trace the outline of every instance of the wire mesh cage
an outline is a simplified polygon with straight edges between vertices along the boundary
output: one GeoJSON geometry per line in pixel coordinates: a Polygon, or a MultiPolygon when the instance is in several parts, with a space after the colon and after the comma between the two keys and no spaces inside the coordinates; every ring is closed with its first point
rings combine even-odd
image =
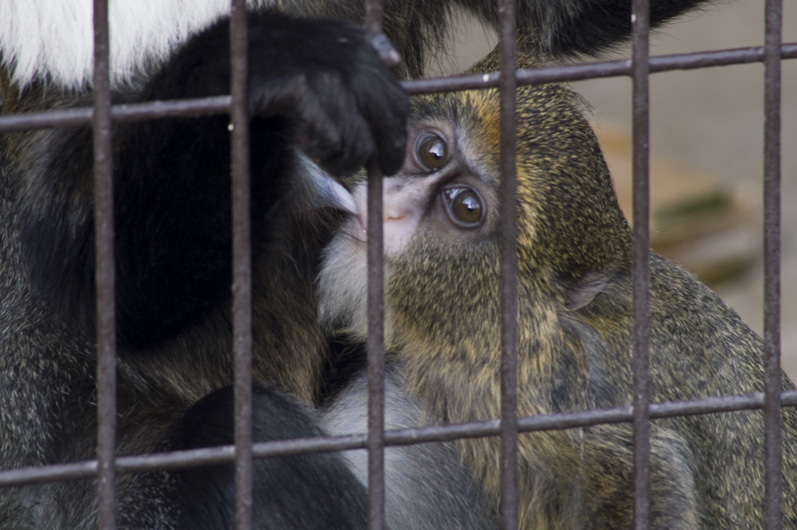
{"type": "MultiPolygon", "coordinates": [[[[782,528],[781,487],[781,408],[797,405],[797,391],[781,391],[780,354],[780,139],[781,61],[797,57],[797,44],[781,43],[782,1],[766,1],[766,38],[764,46],[654,57],[649,57],[649,0],[633,0],[632,59],[549,66],[516,71],[515,1],[500,0],[499,43],[501,51],[500,72],[403,81],[404,88],[411,94],[497,87],[501,94],[501,137],[502,197],[510,203],[515,195],[516,122],[515,94],[516,86],[621,76],[633,79],[633,286],[634,402],[622,407],[526,417],[517,417],[517,308],[516,220],[504,215],[501,224],[502,329],[501,417],[472,423],[385,431],[384,410],[385,353],[382,221],[382,177],[376,169],[369,171],[368,331],[369,427],[365,434],[252,443],[252,367],[250,182],[247,92],[246,2],[233,0],[230,50],[232,78],[231,95],[197,100],[112,105],[109,76],[107,0],[94,1],[95,52],[92,107],[0,116],[0,133],[50,127],[91,127],[94,141],[98,363],[97,390],[98,423],[96,460],[0,471],[0,487],[64,480],[98,479],[99,528],[115,528],[115,484],[119,475],[233,461],[235,469],[235,508],[237,529],[252,528],[252,459],[318,452],[368,449],[369,527],[383,528],[385,517],[385,447],[409,444],[490,436],[500,438],[501,456],[500,516],[503,529],[518,528],[518,436],[529,432],[572,428],[609,423],[629,422],[633,427],[634,478],[634,527],[647,528],[650,504],[650,424],[657,419],[762,408],[765,416],[766,528],[782,528]],[[232,151],[233,245],[233,316],[235,363],[235,445],[137,456],[116,456],[116,360],[113,205],[112,123],[229,113],[232,151]],[[766,356],[765,392],[752,395],[716,396],[685,402],[651,402],[649,386],[649,178],[649,76],[654,73],[759,62],[765,64],[764,191],[765,301],[764,341],[766,356]]],[[[382,10],[378,0],[366,0],[366,27],[379,34],[382,10]]]]}

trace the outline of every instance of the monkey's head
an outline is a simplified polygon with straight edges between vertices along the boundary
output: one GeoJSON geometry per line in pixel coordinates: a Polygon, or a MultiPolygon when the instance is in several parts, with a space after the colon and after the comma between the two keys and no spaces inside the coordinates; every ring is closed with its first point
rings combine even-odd
{"type": "MultiPolygon", "coordinates": [[[[386,341],[388,349],[443,352],[449,358],[488,363],[500,353],[499,216],[515,213],[517,221],[521,342],[537,340],[560,311],[576,311],[590,302],[616,273],[626,268],[630,256],[628,226],[616,200],[610,177],[594,134],[580,112],[578,98],[561,85],[519,87],[517,98],[517,202],[512,209],[500,197],[499,100],[497,90],[473,91],[416,97],[413,101],[406,158],[400,173],[384,180],[384,247],[385,261],[386,341]]],[[[327,249],[319,281],[320,312],[326,324],[364,338],[366,331],[366,187],[364,181],[354,187],[355,210],[327,249]]]]}

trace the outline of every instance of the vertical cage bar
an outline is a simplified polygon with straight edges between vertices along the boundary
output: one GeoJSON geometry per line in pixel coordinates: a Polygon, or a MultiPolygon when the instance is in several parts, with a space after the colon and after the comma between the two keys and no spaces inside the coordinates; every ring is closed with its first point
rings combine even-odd
{"type": "Polygon", "coordinates": [[[113,200],[112,127],[110,110],[111,102],[109,71],[109,29],[107,0],[94,0],[93,120],[94,178],[96,268],[97,340],[98,361],[97,370],[98,431],[97,436],[98,483],[98,526],[104,530],[115,529],[115,484],[116,388],[115,274],[114,251],[113,200]]]}
{"type": "MultiPolygon", "coordinates": [[[[368,512],[369,530],[381,530],[385,523],[384,425],[384,374],[385,370],[384,331],[384,300],[383,203],[382,199],[383,189],[382,175],[376,164],[369,164],[368,168],[367,269],[367,280],[368,290],[367,301],[368,323],[367,352],[369,397],[368,402],[368,428],[367,439],[368,461],[368,512]]],[[[372,36],[381,33],[383,9],[381,0],[366,0],[366,28],[372,36]]]]}
{"type": "Polygon", "coordinates": [[[247,25],[245,0],[232,0],[230,23],[231,83],[231,154],[233,281],[233,342],[235,377],[235,524],[237,530],[251,530],[252,520],[252,387],[251,254],[249,124],[247,94],[247,25]]]}
{"type": "Polygon", "coordinates": [[[516,174],[516,74],[517,62],[515,1],[503,0],[499,3],[499,31],[500,65],[499,83],[501,122],[501,182],[500,191],[504,211],[500,221],[501,239],[500,251],[501,281],[501,338],[502,344],[501,367],[501,497],[500,510],[502,529],[513,530],[518,527],[518,482],[517,369],[517,291],[518,281],[517,277],[516,174]]]}
{"type": "Polygon", "coordinates": [[[368,176],[368,218],[367,237],[369,242],[367,256],[368,280],[368,337],[367,341],[368,357],[368,383],[369,387],[367,448],[368,452],[368,471],[369,529],[378,530],[384,527],[385,488],[384,465],[384,290],[382,211],[382,174],[374,167],[369,167],[368,176]]]}
{"type": "Polygon", "coordinates": [[[634,450],[634,527],[640,530],[648,527],[649,517],[650,444],[649,391],[649,207],[650,200],[649,175],[649,0],[634,0],[632,10],[632,69],[633,91],[633,262],[632,266],[633,286],[633,428],[634,450]]]}
{"type": "Polygon", "coordinates": [[[765,385],[764,393],[765,443],[765,512],[766,528],[771,530],[780,529],[782,524],[781,485],[782,454],[780,342],[780,271],[781,249],[780,220],[781,141],[780,137],[781,121],[781,63],[780,51],[782,35],[782,0],[766,0],[765,69],[764,194],[764,291],[765,298],[764,317],[765,385]]]}

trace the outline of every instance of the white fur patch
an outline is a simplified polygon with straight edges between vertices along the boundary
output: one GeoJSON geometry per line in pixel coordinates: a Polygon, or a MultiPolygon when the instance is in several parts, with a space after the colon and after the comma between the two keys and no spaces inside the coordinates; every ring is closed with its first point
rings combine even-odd
{"type": "MultiPolygon", "coordinates": [[[[367,251],[367,184],[362,182],[353,189],[352,199],[354,210],[324,252],[324,257],[318,280],[319,313],[322,324],[333,327],[342,326],[352,333],[365,337],[367,332],[367,251]]],[[[391,261],[399,258],[403,254],[423,223],[433,193],[444,174],[424,178],[397,176],[385,179],[383,185],[383,249],[385,261],[385,282],[390,280],[391,261]]],[[[385,322],[385,338],[392,336],[391,322],[388,317],[385,322]]],[[[386,311],[390,312],[390,305],[387,300],[386,311]]]]}
{"type": "MultiPolygon", "coordinates": [[[[0,0],[0,48],[4,67],[9,69],[14,82],[23,86],[37,79],[43,79],[65,88],[77,89],[91,84],[93,57],[93,0],[0,0]]],[[[229,12],[231,0],[109,0],[110,50],[110,64],[112,83],[117,85],[133,78],[145,65],[164,61],[174,49],[187,38],[229,12]]],[[[247,0],[250,7],[256,7],[272,4],[274,0],[247,0]]]]}
{"type": "MultiPolygon", "coordinates": [[[[368,387],[365,375],[361,374],[336,400],[331,408],[324,413],[323,418],[325,429],[332,435],[360,434],[368,431],[368,387]]],[[[419,464],[411,459],[414,449],[405,447],[400,448],[390,447],[385,450],[385,471],[389,478],[386,485],[390,493],[388,502],[398,506],[389,512],[405,519],[415,512],[398,509],[412,503],[413,473],[421,474],[425,471],[414,467],[419,464]]],[[[389,430],[420,427],[423,414],[419,404],[407,392],[403,391],[393,374],[388,372],[384,380],[385,390],[385,429],[389,430]]],[[[354,450],[341,453],[349,462],[352,470],[363,485],[368,486],[368,456],[366,450],[354,450]]],[[[407,527],[395,521],[391,528],[407,527]]]]}
{"type": "MultiPolygon", "coordinates": [[[[478,485],[474,483],[463,464],[453,442],[386,447],[384,457],[385,487],[385,513],[388,525],[392,530],[471,530],[498,527],[498,521],[478,485]]],[[[322,414],[325,428],[331,435],[366,433],[368,426],[368,393],[367,374],[361,373],[336,399],[334,404],[322,414]]],[[[386,430],[400,429],[423,426],[426,421],[420,402],[403,388],[400,373],[402,369],[389,365],[386,370],[384,382],[385,391],[384,416],[386,430]]],[[[364,486],[368,485],[368,455],[365,449],[341,452],[351,470],[364,486]]]]}
{"type": "MultiPolygon", "coordinates": [[[[325,250],[323,263],[318,281],[319,312],[322,323],[329,326],[342,325],[351,332],[365,336],[367,327],[367,265],[366,261],[367,229],[367,184],[363,181],[354,188],[351,200],[354,205],[354,211],[325,250]]],[[[394,176],[383,181],[383,248],[385,260],[385,279],[389,278],[389,265],[391,258],[399,258],[417,231],[437,179],[394,176]]],[[[390,334],[389,326],[386,326],[386,337],[390,334]]]]}
{"type": "Polygon", "coordinates": [[[342,326],[355,334],[363,337],[367,336],[367,264],[365,243],[355,239],[346,232],[354,222],[350,219],[325,250],[324,259],[318,280],[318,289],[319,317],[323,325],[334,327],[342,326]]]}

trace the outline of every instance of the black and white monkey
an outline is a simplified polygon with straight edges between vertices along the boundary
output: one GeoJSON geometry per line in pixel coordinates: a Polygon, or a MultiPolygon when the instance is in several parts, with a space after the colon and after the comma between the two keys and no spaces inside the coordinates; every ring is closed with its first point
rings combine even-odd
{"type": "MultiPolygon", "coordinates": [[[[257,441],[310,436],[323,433],[311,407],[332,402],[328,419],[335,423],[335,406],[357,403],[358,369],[335,366],[334,350],[356,346],[334,344],[318,323],[314,282],[325,244],[331,239],[340,217],[334,208],[318,208],[322,188],[333,185],[317,169],[342,176],[373,160],[389,175],[402,167],[408,99],[358,27],[365,11],[362,0],[249,1],[249,97],[251,105],[254,359],[254,426],[257,441]]],[[[122,455],[232,443],[230,284],[229,122],[227,116],[115,124],[113,129],[119,356],[117,448],[122,455]]],[[[88,128],[58,128],[4,134],[0,140],[0,466],[6,469],[92,459],[96,437],[95,386],[92,143],[88,128]]],[[[114,103],[181,99],[229,93],[228,0],[110,0],[111,68],[114,103]]],[[[4,115],[89,105],[92,53],[91,0],[0,0],[0,106],[4,115]]],[[[253,517],[257,528],[364,528],[366,489],[346,459],[328,454],[256,461],[253,517]]],[[[389,523],[438,527],[441,520],[424,515],[438,509],[452,529],[490,527],[495,515],[449,446],[419,446],[388,463],[389,523]],[[440,492],[428,506],[430,491],[440,492]]],[[[120,476],[116,511],[120,528],[226,528],[232,526],[232,467],[218,466],[181,471],[120,476]]],[[[532,36],[536,53],[555,56],[598,52],[626,36],[630,29],[630,0],[521,0],[518,25],[532,36]]],[[[455,7],[470,10],[486,24],[496,25],[496,3],[488,0],[386,0],[385,30],[404,60],[398,75],[421,75],[424,61],[443,44],[455,7]]],[[[0,489],[0,529],[90,528],[96,525],[95,482],[81,481],[0,489]]],[[[391,374],[388,427],[414,422],[422,412],[391,374]]],[[[652,21],[657,24],[698,4],[701,0],[652,0],[652,21]]]]}

